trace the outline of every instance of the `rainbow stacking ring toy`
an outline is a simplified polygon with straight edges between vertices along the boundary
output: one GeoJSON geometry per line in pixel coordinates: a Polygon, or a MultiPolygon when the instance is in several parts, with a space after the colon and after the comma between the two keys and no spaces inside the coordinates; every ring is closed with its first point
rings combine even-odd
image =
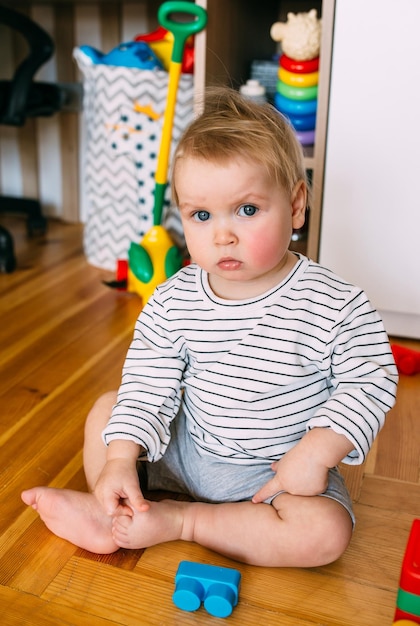
{"type": "Polygon", "coordinates": [[[319,73],[319,56],[305,60],[294,59],[286,55],[282,54],[279,59],[279,63],[277,89],[274,100],[274,105],[282,114],[286,116],[295,130],[298,139],[302,145],[313,145],[315,138],[319,73]]]}

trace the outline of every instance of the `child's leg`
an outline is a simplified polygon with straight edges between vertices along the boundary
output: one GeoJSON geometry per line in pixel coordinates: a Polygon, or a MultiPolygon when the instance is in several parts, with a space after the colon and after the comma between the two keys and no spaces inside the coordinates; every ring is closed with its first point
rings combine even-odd
{"type": "Polygon", "coordinates": [[[108,422],[111,415],[112,408],[116,402],[117,398],[117,391],[111,391],[100,397],[95,403],[88,415],[85,425],[83,456],[84,470],[89,491],[92,491],[106,462],[106,447],[102,439],[102,432],[108,422]]]}
{"type": "MultiPolygon", "coordinates": [[[[110,517],[105,514],[101,506],[92,493],[84,493],[63,489],[56,489],[45,487],[35,487],[22,493],[23,501],[34,508],[49,529],[56,535],[66,539],[78,546],[96,553],[110,553],[116,551],[119,547],[112,538],[111,529],[112,521],[110,517]]],[[[105,463],[106,449],[101,437],[101,433],[109,418],[112,407],[116,400],[116,392],[110,392],[99,398],[89,413],[85,426],[84,465],[88,489],[92,490],[105,463]]]]}
{"type": "MultiPolygon", "coordinates": [[[[298,497],[283,493],[275,499],[272,505],[247,502],[215,504],[194,503],[173,501],[151,502],[150,510],[142,513],[134,513],[133,517],[121,516],[112,521],[92,494],[44,487],[37,487],[22,493],[24,502],[36,509],[51,532],[85,549],[100,553],[110,553],[120,548],[141,548],[168,541],[179,539],[193,541],[238,560],[258,565],[275,566],[313,566],[325,564],[338,558],[348,545],[352,531],[352,522],[346,509],[334,500],[324,497],[298,497]]],[[[105,448],[100,435],[108,420],[116,395],[112,393],[101,397],[91,410],[86,423],[84,454],[85,469],[88,486],[92,490],[105,462],[105,448]]]]}
{"type": "Polygon", "coordinates": [[[222,510],[214,510],[210,513],[203,510],[192,511],[192,531],[195,541],[215,550],[219,544],[221,551],[230,556],[252,564],[269,566],[310,567],[324,565],[338,559],[347,547],[352,535],[352,522],[348,512],[341,504],[329,498],[323,497],[299,497],[288,494],[282,494],[275,499],[272,505],[263,504],[257,505],[247,502],[241,503],[237,509],[232,509],[230,505],[222,510]]]}
{"type": "Polygon", "coordinates": [[[117,544],[126,548],[146,547],[155,543],[177,539],[192,541],[239,561],[262,566],[314,567],[326,564],[335,560],[345,551],[352,534],[352,522],[348,512],[341,504],[327,497],[297,497],[285,493],[278,496],[271,505],[248,502],[215,504],[164,501],[153,503],[150,511],[129,517],[123,516],[114,519],[113,536],[117,544]]]}

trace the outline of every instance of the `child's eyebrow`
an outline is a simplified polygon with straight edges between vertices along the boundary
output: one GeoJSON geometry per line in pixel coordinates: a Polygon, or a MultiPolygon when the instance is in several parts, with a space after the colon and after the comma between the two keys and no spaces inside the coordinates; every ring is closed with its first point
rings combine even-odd
{"type": "Polygon", "coordinates": [[[178,209],[182,212],[182,211],[186,212],[191,211],[208,210],[208,209],[199,205],[194,204],[187,202],[183,202],[185,203],[181,203],[178,205],[178,209]]]}

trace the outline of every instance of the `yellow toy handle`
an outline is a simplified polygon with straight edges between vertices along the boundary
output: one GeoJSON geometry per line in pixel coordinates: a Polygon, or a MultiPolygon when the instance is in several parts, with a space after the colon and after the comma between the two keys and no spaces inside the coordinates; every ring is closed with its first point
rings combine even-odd
{"type": "Polygon", "coordinates": [[[191,2],[172,0],[161,5],[158,11],[158,20],[161,25],[174,35],[174,41],[169,70],[169,79],[167,101],[165,112],[159,153],[155,178],[156,185],[155,190],[153,214],[154,225],[160,225],[161,221],[164,201],[164,196],[167,183],[167,176],[172,135],[173,121],[175,112],[176,98],[181,72],[183,54],[186,40],[190,36],[199,32],[204,29],[207,23],[207,12],[201,7],[191,2]],[[174,21],[169,17],[175,13],[188,14],[196,19],[186,22],[174,21]]]}

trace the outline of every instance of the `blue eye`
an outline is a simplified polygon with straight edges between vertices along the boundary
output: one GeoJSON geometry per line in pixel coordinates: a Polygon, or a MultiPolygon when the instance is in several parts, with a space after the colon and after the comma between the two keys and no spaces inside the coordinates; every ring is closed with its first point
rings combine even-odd
{"type": "Polygon", "coordinates": [[[254,215],[258,212],[258,208],[253,205],[249,204],[245,204],[240,207],[238,211],[238,215],[248,217],[250,217],[254,215]]]}
{"type": "Polygon", "coordinates": [[[207,211],[203,210],[195,212],[194,215],[194,219],[197,221],[203,222],[208,220],[210,217],[210,213],[207,211]]]}

